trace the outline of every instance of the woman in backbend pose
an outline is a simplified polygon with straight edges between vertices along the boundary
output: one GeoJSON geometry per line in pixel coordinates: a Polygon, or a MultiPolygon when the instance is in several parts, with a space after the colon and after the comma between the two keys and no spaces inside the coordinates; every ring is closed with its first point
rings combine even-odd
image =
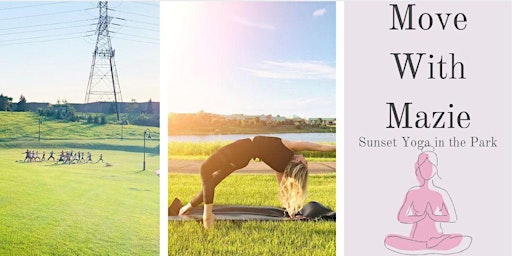
{"type": "Polygon", "coordinates": [[[186,214],[193,208],[204,201],[203,225],[208,230],[214,223],[213,207],[214,189],[225,178],[234,171],[246,167],[251,159],[259,158],[275,171],[278,182],[280,185],[279,199],[287,211],[290,216],[294,216],[302,207],[306,196],[308,172],[307,166],[307,162],[302,155],[295,155],[294,152],[307,150],[314,151],[332,152],[336,150],[335,145],[325,145],[308,142],[284,140],[276,137],[257,136],[252,139],[250,138],[238,140],[232,143],[222,147],[212,154],[201,166],[200,171],[203,187],[201,191],[186,205],[181,208],[179,212],[180,216],[186,214]]]}

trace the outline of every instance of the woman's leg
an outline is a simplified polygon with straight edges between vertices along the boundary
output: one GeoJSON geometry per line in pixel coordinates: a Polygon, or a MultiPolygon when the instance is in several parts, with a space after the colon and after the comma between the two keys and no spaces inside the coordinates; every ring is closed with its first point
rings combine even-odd
{"type": "MultiPolygon", "coordinates": [[[[434,246],[428,248],[431,248],[437,250],[448,250],[453,249],[458,247],[464,239],[467,239],[465,237],[459,234],[453,234],[449,235],[444,235],[444,239],[443,239],[435,244],[434,246]]],[[[464,248],[460,248],[463,250],[467,248],[468,247],[464,248]]]]}
{"type": "Polygon", "coordinates": [[[391,250],[399,252],[400,251],[412,251],[423,250],[427,249],[427,243],[424,241],[419,241],[412,239],[408,237],[397,235],[388,235],[385,239],[384,243],[385,243],[386,248],[390,249],[391,250]]]}
{"type": "Polygon", "coordinates": [[[206,230],[211,229],[213,225],[215,218],[213,211],[213,203],[215,188],[223,179],[233,172],[237,168],[229,167],[221,169],[212,173],[206,168],[201,167],[201,175],[203,183],[203,199],[204,203],[203,216],[203,225],[206,230]]]}
{"type": "Polygon", "coordinates": [[[201,165],[200,170],[203,188],[190,202],[191,206],[194,207],[204,202],[209,204],[213,203],[214,191],[215,187],[226,177],[237,169],[227,164],[225,157],[221,151],[218,151],[213,154],[201,165]]]}

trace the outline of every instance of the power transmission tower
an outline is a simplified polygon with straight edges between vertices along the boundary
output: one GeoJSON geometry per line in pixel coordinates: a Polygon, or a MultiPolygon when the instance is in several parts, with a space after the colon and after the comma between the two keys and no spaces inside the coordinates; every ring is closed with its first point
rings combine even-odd
{"type": "Polygon", "coordinates": [[[122,97],[114,58],[115,56],[115,51],[112,47],[109,31],[109,26],[112,19],[108,14],[108,1],[101,1],[98,3],[99,15],[96,31],[97,38],[92,61],[85,100],[85,103],[89,103],[95,101],[112,101],[117,115],[117,120],[120,120],[119,114],[120,112],[118,102],[122,102],[122,97]]]}

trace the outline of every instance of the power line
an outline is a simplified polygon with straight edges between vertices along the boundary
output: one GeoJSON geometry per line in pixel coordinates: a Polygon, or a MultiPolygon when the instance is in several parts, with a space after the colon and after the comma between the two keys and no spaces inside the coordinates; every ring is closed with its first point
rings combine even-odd
{"type": "Polygon", "coordinates": [[[31,39],[36,39],[50,37],[64,36],[68,35],[79,34],[93,32],[95,31],[81,31],[83,32],[68,33],[62,34],[50,35],[40,36],[32,37],[20,38],[4,40],[0,40],[0,44],[2,42],[21,41],[31,39]]]}
{"type": "Polygon", "coordinates": [[[121,40],[129,41],[142,43],[153,44],[157,45],[160,43],[158,42],[154,42],[146,41],[131,39],[120,37],[115,36],[114,38],[114,36],[110,38],[121,40]]]}
{"type": "Polygon", "coordinates": [[[159,17],[157,17],[149,15],[140,14],[132,12],[122,11],[114,9],[109,9],[109,10],[117,12],[129,14],[138,16],[150,18],[154,19],[158,19],[159,21],[159,17]]]}
{"type": "MultiPolygon", "coordinates": [[[[54,28],[43,29],[35,30],[24,31],[12,32],[0,34],[0,36],[7,35],[20,34],[31,33],[47,31],[61,30],[66,29],[79,27],[83,27],[85,25],[77,25],[73,26],[70,26],[54,28]]],[[[96,25],[94,24],[85,24],[88,25],[96,25]]]]}
{"type": "Polygon", "coordinates": [[[160,30],[144,28],[142,27],[137,27],[128,25],[113,23],[110,24],[113,25],[120,26],[121,28],[119,29],[122,29],[124,27],[130,28],[143,30],[148,31],[160,32],[160,30]]]}
{"type": "Polygon", "coordinates": [[[4,28],[0,28],[0,32],[2,30],[16,30],[26,28],[38,27],[45,26],[57,25],[64,24],[74,23],[88,21],[94,21],[98,19],[87,19],[85,20],[81,20],[67,21],[52,23],[41,24],[24,26],[14,27],[4,28]]]}
{"type": "Polygon", "coordinates": [[[128,20],[124,18],[116,17],[112,17],[112,18],[124,21],[137,23],[150,25],[157,26],[158,26],[159,28],[160,24],[153,23],[141,21],[135,20],[130,19],[128,20]]]}
{"type": "Polygon", "coordinates": [[[95,9],[97,8],[86,8],[84,9],[77,10],[65,11],[61,12],[49,13],[34,15],[21,16],[8,18],[4,18],[0,19],[1,20],[11,20],[29,18],[38,17],[56,15],[70,13],[76,12],[80,12],[90,10],[95,9]]]}
{"type": "Polygon", "coordinates": [[[111,31],[111,33],[116,34],[128,36],[135,37],[143,38],[146,39],[159,41],[159,39],[157,38],[146,37],[138,35],[134,35],[120,32],[111,31]]]}
{"type": "Polygon", "coordinates": [[[72,39],[83,38],[94,36],[94,34],[90,34],[90,35],[79,36],[71,37],[60,38],[54,39],[42,40],[32,41],[22,42],[8,43],[4,44],[0,44],[0,46],[18,45],[25,44],[38,43],[45,42],[56,41],[72,39]]]}
{"type": "Polygon", "coordinates": [[[0,8],[0,11],[16,9],[20,9],[25,8],[35,7],[51,5],[66,3],[70,3],[68,2],[53,2],[51,3],[36,4],[30,5],[18,6],[12,7],[0,8]]]}
{"type": "MultiPolygon", "coordinates": [[[[141,4],[149,6],[158,7],[156,8],[160,7],[159,4],[153,4],[146,2],[136,1],[131,2],[134,3],[141,4]]],[[[159,1],[155,1],[153,2],[157,2],[159,1]]]]}
{"type": "MultiPolygon", "coordinates": [[[[6,31],[0,34],[4,38],[0,38],[0,46],[4,46],[18,44],[29,44],[41,42],[46,42],[64,40],[78,38],[87,38],[92,36],[87,34],[95,31],[85,31],[70,33],[58,33],[38,36],[36,32],[55,31],[64,31],[67,29],[71,29],[86,26],[91,26],[96,24],[90,24],[91,21],[97,21],[99,18],[87,19],[71,20],[59,22],[50,22],[42,24],[26,25],[20,22],[20,26],[13,26],[4,28],[0,27],[0,31],[6,31]],[[20,35],[30,35],[31,32],[33,36],[14,38],[20,35]],[[12,39],[6,36],[13,35],[12,39]],[[85,34],[81,36],[72,36],[75,35],[85,34]],[[88,24],[78,24],[86,22],[88,24]]],[[[160,32],[158,23],[148,21],[110,16],[113,19],[124,21],[119,24],[112,22],[111,25],[120,26],[114,30],[119,30],[123,28],[128,28],[156,32],[160,32]]],[[[0,21],[6,21],[48,16],[88,11],[98,9],[96,7],[92,8],[87,8],[29,15],[10,17],[0,18],[0,21]]],[[[121,37],[112,37],[117,39],[135,42],[154,44],[158,44],[159,39],[127,33],[112,31],[110,32],[114,34],[121,35],[121,37]],[[132,39],[129,37],[135,37],[132,39]]],[[[72,2],[71,0],[66,2],[60,2],[40,3],[1,8],[0,11],[18,9],[38,7],[72,2]]],[[[155,19],[159,19],[158,17],[132,12],[107,8],[109,10],[120,13],[148,18],[155,19]]],[[[159,7],[158,1],[154,1],[155,3],[135,1],[134,3],[155,7],[159,7]]]]}

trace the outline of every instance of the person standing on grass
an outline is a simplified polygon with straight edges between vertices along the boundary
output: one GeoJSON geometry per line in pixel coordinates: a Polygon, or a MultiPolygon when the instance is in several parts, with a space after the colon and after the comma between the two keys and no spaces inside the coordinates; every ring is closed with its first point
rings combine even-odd
{"type": "Polygon", "coordinates": [[[66,163],[71,164],[71,154],[70,152],[66,152],[66,156],[65,156],[66,158],[64,162],[64,164],[66,163]]]}
{"type": "Polygon", "coordinates": [[[98,161],[96,163],[100,162],[101,160],[102,164],[104,162],[103,159],[103,155],[101,154],[100,153],[98,161]]]}
{"type": "Polygon", "coordinates": [[[55,161],[55,159],[53,155],[54,153],[52,149],[50,152],[50,157],[49,155],[48,160],[49,162],[50,158],[54,160],[52,161],[55,161]]]}
{"type": "Polygon", "coordinates": [[[222,147],[212,154],[200,167],[200,171],[203,187],[201,191],[187,204],[180,209],[179,215],[185,215],[189,213],[191,209],[204,202],[203,225],[205,229],[210,229],[213,225],[215,217],[213,213],[213,201],[215,188],[222,180],[235,171],[248,165],[251,159],[259,158],[275,171],[277,180],[280,186],[280,190],[278,197],[283,206],[292,218],[302,207],[306,197],[308,173],[307,162],[303,155],[295,155],[295,152],[302,151],[311,151],[334,152],[337,146],[320,144],[309,142],[284,140],[276,137],[257,136],[253,138],[241,139],[222,147]]]}
{"type": "Polygon", "coordinates": [[[22,161],[25,162],[26,162],[28,158],[29,163],[31,160],[31,153],[29,149],[27,149],[27,151],[21,154],[26,154],[26,156],[24,160],[22,161]]]}
{"type": "Polygon", "coordinates": [[[45,161],[46,160],[45,157],[45,151],[43,151],[41,159],[41,161],[45,161]]]}
{"type": "Polygon", "coordinates": [[[72,161],[74,164],[75,160],[77,164],[79,161],[79,157],[78,159],[77,153],[74,153],[73,157],[73,161],[72,161]]]}
{"type": "Polygon", "coordinates": [[[64,162],[65,160],[65,155],[63,150],[62,149],[58,162],[64,162]]]}

